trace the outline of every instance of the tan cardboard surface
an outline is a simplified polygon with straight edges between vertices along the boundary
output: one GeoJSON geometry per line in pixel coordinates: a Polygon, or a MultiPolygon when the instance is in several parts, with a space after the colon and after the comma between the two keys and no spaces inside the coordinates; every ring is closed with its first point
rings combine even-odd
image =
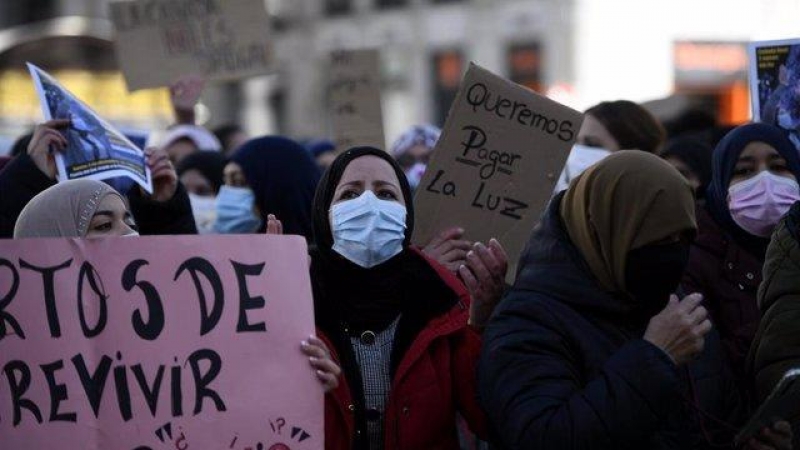
{"type": "Polygon", "coordinates": [[[334,138],[338,152],[356,146],[370,146],[385,150],[381,104],[381,78],[379,53],[376,49],[341,51],[332,53],[329,77],[330,112],[334,138]]]}
{"type": "Polygon", "coordinates": [[[119,63],[130,91],[169,85],[186,75],[198,75],[210,80],[227,80],[268,73],[271,67],[271,51],[269,36],[269,19],[262,0],[127,0],[110,3],[110,16],[117,30],[116,46],[119,63]]]}
{"type": "Polygon", "coordinates": [[[515,279],[518,258],[552,195],[554,186],[565,163],[582,122],[582,114],[493,74],[477,65],[471,64],[447,119],[441,136],[415,197],[415,223],[414,243],[423,246],[442,230],[455,226],[465,228],[466,239],[487,243],[490,238],[497,238],[507,251],[509,258],[509,283],[515,279]]]}

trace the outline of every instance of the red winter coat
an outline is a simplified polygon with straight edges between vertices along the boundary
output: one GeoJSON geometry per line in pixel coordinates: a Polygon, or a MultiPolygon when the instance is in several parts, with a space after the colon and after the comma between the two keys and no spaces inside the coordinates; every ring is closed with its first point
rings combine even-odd
{"type": "Polygon", "coordinates": [[[698,208],[697,216],[699,233],[690,253],[690,260],[682,283],[685,293],[700,292],[704,297],[704,304],[708,310],[713,324],[720,334],[729,363],[740,387],[746,386],[744,370],[748,351],[759,325],[760,315],[756,299],[757,290],[762,279],[762,268],[764,261],[737,244],[735,240],[717,224],[704,208],[698,208]]]}
{"type": "MultiPolygon", "coordinates": [[[[464,286],[455,276],[440,265],[415,252],[417,256],[424,259],[458,298],[458,303],[447,312],[430,320],[414,338],[399,363],[391,385],[384,416],[385,450],[459,450],[456,422],[457,413],[461,414],[475,433],[482,437],[486,436],[486,419],[477,402],[476,371],[481,345],[480,336],[467,324],[469,313],[469,296],[464,286]]],[[[352,450],[355,431],[354,402],[347,381],[341,378],[338,388],[325,396],[325,448],[332,450],[352,450]]],[[[331,340],[320,329],[319,334],[331,350],[332,357],[338,364],[340,360],[331,340]]]]}

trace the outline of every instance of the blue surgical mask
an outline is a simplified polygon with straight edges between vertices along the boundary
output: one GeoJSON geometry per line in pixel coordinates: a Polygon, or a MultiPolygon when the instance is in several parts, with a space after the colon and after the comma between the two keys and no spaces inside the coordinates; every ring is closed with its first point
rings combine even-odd
{"type": "Polygon", "coordinates": [[[330,211],[331,215],[333,242],[333,250],[352,262],[364,268],[370,268],[385,262],[401,252],[405,238],[407,209],[398,202],[377,199],[372,191],[368,190],[357,198],[333,205],[330,211]]]}
{"type": "Polygon", "coordinates": [[[244,234],[256,232],[262,223],[261,218],[254,213],[255,196],[252,190],[248,188],[236,187],[224,185],[221,188],[217,197],[216,206],[216,221],[214,225],[214,231],[223,234],[244,234]]]}

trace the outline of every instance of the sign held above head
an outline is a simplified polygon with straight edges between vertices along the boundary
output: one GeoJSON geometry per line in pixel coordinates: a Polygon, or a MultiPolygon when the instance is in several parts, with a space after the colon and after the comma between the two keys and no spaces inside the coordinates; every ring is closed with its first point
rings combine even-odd
{"type": "Polygon", "coordinates": [[[270,40],[270,21],[263,0],[126,0],[111,2],[110,17],[117,30],[116,42],[118,59],[129,91],[170,85],[182,77],[193,74],[209,80],[231,80],[270,73],[272,61],[272,50],[270,40]]]}
{"type": "Polygon", "coordinates": [[[511,265],[506,279],[510,283],[515,278],[517,261],[531,232],[552,195],[554,186],[569,154],[582,122],[580,113],[500,77],[475,64],[470,64],[425,174],[416,192],[415,201],[416,224],[413,240],[418,246],[425,246],[439,231],[452,227],[465,229],[465,239],[484,242],[496,237],[507,251],[511,265]]]}
{"type": "Polygon", "coordinates": [[[337,151],[341,152],[356,146],[367,146],[385,150],[381,100],[380,53],[374,49],[360,50],[338,51],[331,54],[328,87],[331,123],[337,151]]]}
{"type": "Polygon", "coordinates": [[[45,121],[67,121],[60,131],[66,142],[65,150],[54,152],[59,181],[86,178],[106,181],[123,194],[135,183],[149,193],[153,193],[153,182],[144,151],[132,142],[122,133],[98,115],[93,110],[60,84],[55,78],[35,65],[28,63],[28,67],[39,97],[45,121]]]}

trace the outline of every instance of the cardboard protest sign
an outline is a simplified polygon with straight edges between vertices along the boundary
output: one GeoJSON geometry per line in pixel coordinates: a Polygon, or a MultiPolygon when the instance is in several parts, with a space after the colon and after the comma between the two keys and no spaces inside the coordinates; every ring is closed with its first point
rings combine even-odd
{"type": "Polygon", "coordinates": [[[38,239],[0,240],[0,435],[5,449],[118,449],[122,450],[195,449],[323,449],[323,390],[299,344],[315,331],[305,239],[295,236],[256,236],[175,236],[95,239],[38,239]]]}
{"type": "Polygon", "coordinates": [[[791,39],[787,40],[751,42],[748,47],[750,65],[749,70],[749,79],[753,120],[777,126],[787,131],[790,139],[800,150],[800,39],[791,39]]]}
{"type": "Polygon", "coordinates": [[[380,56],[377,50],[335,51],[331,56],[330,76],[329,83],[330,113],[336,147],[341,151],[356,146],[369,146],[381,149],[385,148],[381,102],[380,56]]]}
{"type": "Polygon", "coordinates": [[[116,44],[119,63],[130,91],[146,88],[170,85],[181,77],[192,74],[215,80],[235,79],[267,73],[270,69],[271,51],[269,33],[270,24],[263,0],[127,0],[110,3],[110,16],[117,30],[116,44]]]}
{"type": "Polygon", "coordinates": [[[442,230],[456,226],[464,228],[466,239],[485,242],[496,237],[508,252],[510,264],[508,282],[515,278],[517,260],[534,226],[552,195],[555,183],[564,165],[582,122],[581,114],[489,72],[472,63],[466,74],[424,176],[416,192],[414,244],[423,246],[442,230]]]}
{"type": "Polygon", "coordinates": [[[95,113],[92,109],[59,84],[57,80],[44,71],[29,62],[28,67],[34,82],[42,107],[45,120],[60,119],[70,119],[70,125],[61,131],[68,143],[65,151],[55,153],[59,181],[63,181],[80,178],[107,180],[115,178],[126,178],[138,184],[148,192],[152,193],[152,183],[150,171],[146,163],[146,158],[142,149],[133,143],[122,133],[95,113]]]}

